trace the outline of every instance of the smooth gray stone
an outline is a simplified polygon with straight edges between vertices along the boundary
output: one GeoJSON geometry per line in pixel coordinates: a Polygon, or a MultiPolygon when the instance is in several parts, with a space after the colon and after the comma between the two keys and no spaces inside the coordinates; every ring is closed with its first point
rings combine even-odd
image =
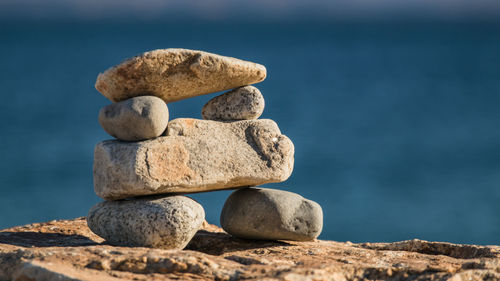
{"type": "Polygon", "coordinates": [[[256,87],[252,86],[243,86],[235,89],[213,98],[205,104],[202,110],[202,115],[203,119],[212,120],[248,120],[257,119],[262,115],[265,105],[264,97],[256,87]]]}
{"type": "Polygon", "coordinates": [[[128,200],[114,201],[103,201],[92,207],[87,217],[87,223],[90,229],[96,234],[114,245],[127,246],[156,247],[170,249],[183,249],[202,225],[205,217],[205,213],[203,207],[195,201],[185,196],[177,196],[157,197],[145,197],[128,200]]]}
{"type": "Polygon", "coordinates": [[[318,203],[304,198],[297,194],[290,192],[280,190],[261,188],[245,188],[233,192],[226,201],[221,214],[220,221],[222,228],[231,235],[238,237],[252,239],[279,240],[291,240],[304,241],[313,240],[318,237],[321,232],[323,224],[323,215],[321,207],[318,203]]]}
{"type": "Polygon", "coordinates": [[[166,129],[168,122],[169,114],[167,106],[163,100],[154,96],[141,96],[111,104],[102,108],[99,113],[99,122],[104,130],[112,136],[120,140],[127,141],[137,141],[155,138],[161,135],[166,129]]]}

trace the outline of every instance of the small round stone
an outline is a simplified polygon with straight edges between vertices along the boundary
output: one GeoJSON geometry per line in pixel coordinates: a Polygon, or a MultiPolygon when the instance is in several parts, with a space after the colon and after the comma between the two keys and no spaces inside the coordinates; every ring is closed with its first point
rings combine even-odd
{"type": "Polygon", "coordinates": [[[238,237],[252,239],[279,240],[291,240],[304,241],[313,240],[318,237],[321,232],[323,223],[323,213],[320,205],[313,201],[306,199],[299,195],[294,193],[280,190],[259,188],[245,188],[233,192],[226,201],[221,214],[220,221],[222,228],[231,235],[238,237]]]}
{"type": "Polygon", "coordinates": [[[265,102],[262,94],[256,87],[250,86],[244,86],[232,90],[216,97],[208,101],[204,106],[202,110],[202,118],[208,120],[250,120],[259,118],[262,114],[265,106],[265,102]]]}
{"type": "Polygon", "coordinates": [[[185,196],[177,196],[157,197],[143,197],[130,200],[110,201],[106,201],[99,203],[91,208],[87,217],[87,223],[89,227],[94,233],[108,241],[111,244],[122,246],[129,246],[150,247],[172,249],[183,249],[189,242],[202,225],[205,215],[203,207],[195,201],[185,196]]]}
{"type": "Polygon", "coordinates": [[[160,98],[153,96],[141,96],[132,98],[119,102],[111,104],[102,108],[99,113],[99,122],[104,130],[112,136],[120,140],[127,141],[137,141],[155,138],[161,135],[167,127],[169,115],[168,109],[166,103],[160,98]]]}

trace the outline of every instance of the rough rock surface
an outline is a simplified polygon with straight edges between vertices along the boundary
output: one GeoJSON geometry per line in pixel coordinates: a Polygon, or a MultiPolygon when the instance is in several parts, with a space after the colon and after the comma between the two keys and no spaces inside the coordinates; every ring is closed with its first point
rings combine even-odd
{"type": "Polygon", "coordinates": [[[203,119],[212,120],[248,120],[257,119],[262,115],[265,105],[265,101],[263,96],[257,88],[252,86],[243,86],[245,87],[240,87],[218,96],[208,101],[202,109],[202,115],[203,119]]]}
{"type": "Polygon", "coordinates": [[[222,56],[201,51],[182,49],[162,49],[147,52],[135,57],[131,58],[116,66],[112,67],[99,75],[95,85],[96,89],[109,99],[116,102],[137,96],[152,95],[160,97],[167,103],[196,96],[231,89],[237,87],[260,82],[266,78],[266,69],[262,65],[229,57],[222,56]]]}
{"type": "Polygon", "coordinates": [[[168,122],[169,115],[167,106],[164,101],[157,97],[153,96],[142,96],[133,98],[116,103],[111,104],[102,108],[99,113],[99,122],[104,130],[112,136],[125,141],[136,141],[150,139],[160,136],[166,129],[168,122]]]}
{"type": "Polygon", "coordinates": [[[91,230],[111,244],[125,246],[156,247],[161,247],[171,249],[183,249],[188,243],[201,226],[205,218],[205,213],[203,207],[198,203],[190,198],[183,196],[157,197],[143,197],[132,200],[108,201],[101,202],[92,207],[87,218],[88,225],[91,230]]]}
{"type": "Polygon", "coordinates": [[[242,238],[276,240],[291,240],[304,241],[313,240],[319,236],[321,232],[323,224],[323,215],[321,207],[318,203],[304,198],[297,194],[291,192],[280,190],[264,188],[247,188],[235,191],[229,196],[224,205],[220,218],[220,222],[223,229],[230,234],[242,238]]]}
{"type": "Polygon", "coordinates": [[[136,196],[166,193],[184,193],[199,192],[255,185],[286,180],[292,174],[294,158],[294,147],[292,141],[282,134],[274,121],[265,119],[224,122],[183,118],[170,121],[167,130],[167,136],[136,143],[130,143],[115,141],[103,141],[96,146],[94,156],[94,186],[96,194],[102,198],[110,200],[136,196]]]}
{"type": "Polygon", "coordinates": [[[204,224],[204,230],[198,231],[186,250],[168,250],[137,247],[133,248],[112,246],[105,243],[88,229],[84,217],[73,220],[53,221],[0,230],[0,280],[197,280],[384,280],[450,280],[454,281],[471,280],[500,280],[500,246],[488,246],[463,245],[415,240],[392,243],[372,243],[358,244],[319,240],[311,242],[276,242],[257,240],[244,240],[231,237],[215,226],[204,224]]]}

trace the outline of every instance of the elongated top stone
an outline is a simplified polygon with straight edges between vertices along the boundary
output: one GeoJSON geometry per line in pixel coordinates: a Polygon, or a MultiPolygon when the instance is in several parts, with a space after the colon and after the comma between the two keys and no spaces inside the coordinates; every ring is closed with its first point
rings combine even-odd
{"type": "Polygon", "coordinates": [[[170,121],[167,130],[167,136],[141,142],[131,143],[116,141],[105,141],[96,145],[94,157],[94,186],[96,194],[104,199],[111,200],[143,195],[167,193],[185,193],[200,192],[256,185],[274,182],[282,182],[289,177],[293,169],[294,146],[290,139],[283,135],[274,121],[266,119],[228,122],[181,118],[170,121]]]}
{"type": "Polygon", "coordinates": [[[182,49],[161,49],[144,53],[140,55],[126,60],[122,63],[107,70],[99,75],[95,85],[96,89],[109,99],[115,102],[137,96],[152,95],[160,97],[167,103],[205,94],[216,92],[263,81],[266,76],[266,70],[263,65],[201,51],[182,49]]]}

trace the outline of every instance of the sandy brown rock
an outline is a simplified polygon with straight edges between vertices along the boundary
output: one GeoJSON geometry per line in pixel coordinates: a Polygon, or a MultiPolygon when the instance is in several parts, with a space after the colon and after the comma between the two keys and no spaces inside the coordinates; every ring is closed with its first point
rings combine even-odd
{"type": "Polygon", "coordinates": [[[266,76],[266,70],[264,66],[250,62],[201,51],[182,49],[161,49],[147,52],[135,57],[128,59],[122,63],[107,70],[99,75],[95,85],[96,89],[109,99],[116,102],[137,96],[152,95],[160,97],[167,103],[200,95],[216,92],[263,81],[266,76]]]}
{"type": "Polygon", "coordinates": [[[215,97],[207,102],[202,109],[202,118],[208,120],[250,120],[259,118],[262,114],[265,106],[265,101],[263,96],[257,88],[252,86],[244,86],[232,90],[219,96],[215,97]]]}
{"type": "Polygon", "coordinates": [[[157,97],[153,96],[141,96],[139,97],[131,98],[123,101],[111,104],[102,108],[99,113],[99,123],[106,132],[112,136],[125,141],[137,141],[155,138],[161,135],[167,127],[169,115],[167,106],[164,101],[157,97]]]}
{"type": "Polygon", "coordinates": [[[313,242],[278,242],[236,239],[226,234],[213,225],[204,224],[204,230],[199,230],[186,250],[167,250],[136,247],[132,248],[107,245],[87,228],[84,218],[72,220],[48,222],[0,230],[0,280],[48,280],[44,277],[61,275],[68,278],[59,280],[172,280],[359,280],[492,280],[500,280],[500,246],[488,246],[462,245],[448,243],[413,240],[394,243],[369,243],[359,244],[317,240],[313,242]],[[40,270],[35,275],[32,267],[36,267],[40,270]]]}
{"type": "Polygon", "coordinates": [[[306,241],[313,240],[320,235],[323,225],[323,214],[321,206],[317,203],[311,200],[306,199],[299,195],[288,191],[257,187],[255,188],[246,188],[239,190],[233,192],[226,201],[222,210],[220,218],[220,222],[223,229],[230,234],[238,237],[252,239],[279,240],[289,240],[306,241]]]}
{"type": "Polygon", "coordinates": [[[35,260],[31,261],[27,261],[20,264],[18,269],[12,276],[12,280],[17,281],[38,280],[49,281],[53,280],[64,281],[71,281],[78,280],[93,281],[97,280],[108,281],[117,281],[123,279],[116,278],[98,270],[89,270],[83,271],[64,263],[56,263],[35,260]]]}
{"type": "Polygon", "coordinates": [[[87,218],[88,225],[91,230],[111,244],[124,246],[157,247],[168,249],[183,249],[188,243],[203,223],[205,217],[205,213],[203,207],[195,201],[185,196],[157,196],[153,197],[147,197],[135,198],[132,200],[104,201],[99,203],[92,207],[87,218]]]}
{"type": "Polygon", "coordinates": [[[167,136],[136,143],[128,143],[116,141],[103,141],[96,146],[94,156],[94,186],[96,194],[102,198],[111,200],[135,196],[168,193],[182,193],[201,192],[284,181],[289,177],[293,170],[294,154],[293,142],[281,133],[275,122],[271,120],[247,120],[227,123],[214,121],[182,118],[170,121],[167,130],[167,136]]]}

